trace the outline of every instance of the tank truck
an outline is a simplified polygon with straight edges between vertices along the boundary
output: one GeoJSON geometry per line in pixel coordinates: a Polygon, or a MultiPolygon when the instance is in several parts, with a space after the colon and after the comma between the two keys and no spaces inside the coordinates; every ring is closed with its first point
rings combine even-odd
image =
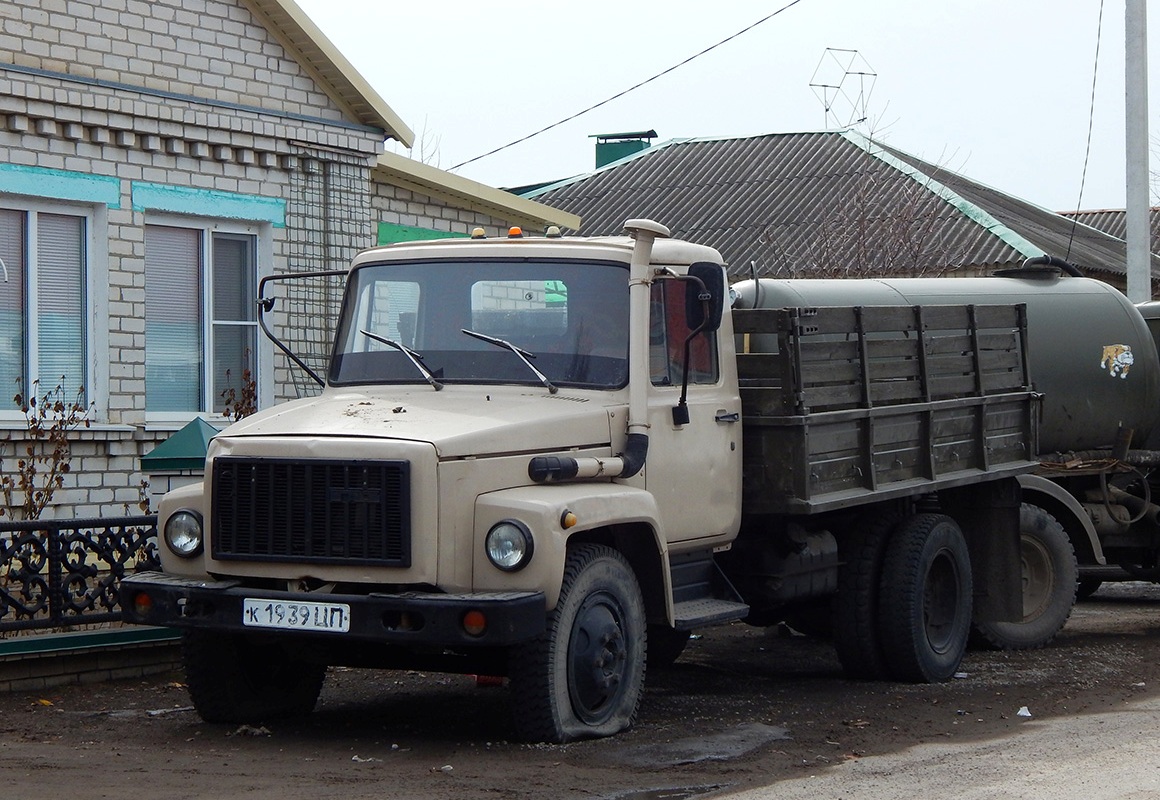
{"type": "MultiPolygon", "coordinates": [[[[1054,505],[1021,506],[1020,481],[1035,479],[1044,497],[1070,497],[1057,481],[1037,476],[1041,419],[1053,450],[1063,441],[1054,384],[1033,385],[1038,346],[1024,279],[995,279],[958,299],[848,294],[840,304],[805,296],[783,304],[762,283],[733,306],[718,251],[675,239],[656,221],[629,220],[621,237],[478,237],[377,247],[360,253],[351,264],[322,393],[260,411],[223,431],[209,444],[204,481],[166,493],[159,512],[161,571],[130,575],[119,587],[126,622],[180,627],[187,684],[198,714],[207,721],[254,722],[313,709],[328,665],[435,670],[506,678],[517,733],[525,739],[556,742],[615,734],[633,723],[647,670],[677,660],[693,629],[739,620],[830,634],[850,676],[920,682],[949,680],[959,667],[972,626],[1027,625],[1020,555],[1028,528],[1058,528],[1054,505]]],[[[273,313],[283,277],[262,282],[262,319],[273,313]]],[[[1152,340],[1091,333],[1092,341],[1132,344],[1139,360],[1152,340]]],[[[1117,393],[1153,380],[1133,367],[1130,379],[1110,379],[1117,393]]],[[[1128,320],[1129,311],[1107,292],[1100,308],[1128,320]]],[[[1077,337],[1073,316],[1058,335],[1077,337]]]]}
{"type": "Polygon", "coordinates": [[[749,280],[735,286],[736,308],[839,305],[855,301],[862,305],[997,303],[1018,301],[1026,304],[1031,378],[1034,389],[1043,396],[1036,471],[1018,477],[1021,490],[1021,568],[1024,583],[1022,619],[1016,622],[975,621],[976,639],[994,646],[1012,649],[1039,647],[1047,643],[1066,622],[1077,596],[1091,595],[1104,580],[1160,580],[1160,508],[1152,500],[1160,497],[1160,425],[1160,363],[1157,359],[1157,341],[1160,336],[1160,302],[1135,305],[1109,284],[1081,277],[1074,266],[1045,256],[991,278],[942,278],[859,280],[749,280]]]}

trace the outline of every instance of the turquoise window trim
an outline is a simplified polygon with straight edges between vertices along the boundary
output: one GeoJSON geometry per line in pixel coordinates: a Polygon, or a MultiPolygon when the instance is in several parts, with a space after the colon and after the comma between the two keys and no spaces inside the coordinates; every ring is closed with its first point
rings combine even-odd
{"type": "Polygon", "coordinates": [[[450,238],[466,238],[469,234],[433,230],[433,229],[382,222],[378,222],[377,244],[382,245],[411,241],[428,240],[450,238]]]}
{"type": "Polygon", "coordinates": [[[134,211],[161,211],[194,215],[205,217],[267,222],[278,228],[285,227],[286,205],[283,199],[236,193],[134,181],[132,185],[132,206],[134,211]]]}
{"type": "Polygon", "coordinates": [[[86,173],[10,164],[0,164],[0,192],[44,198],[105,205],[109,208],[121,208],[121,180],[117,178],[86,173]]]}

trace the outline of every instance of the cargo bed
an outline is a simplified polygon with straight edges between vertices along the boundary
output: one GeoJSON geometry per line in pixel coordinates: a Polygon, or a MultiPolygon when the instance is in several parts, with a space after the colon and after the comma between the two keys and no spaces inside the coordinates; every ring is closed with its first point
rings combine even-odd
{"type": "Polygon", "coordinates": [[[912,495],[1027,472],[1035,467],[1038,395],[1033,392],[1028,368],[1025,306],[948,306],[799,308],[733,310],[744,427],[744,504],[749,513],[817,513],[875,500],[912,495]]]}

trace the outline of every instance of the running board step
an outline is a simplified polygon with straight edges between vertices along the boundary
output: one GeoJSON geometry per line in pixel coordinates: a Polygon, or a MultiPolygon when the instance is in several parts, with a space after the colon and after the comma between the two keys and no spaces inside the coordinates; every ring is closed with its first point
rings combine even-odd
{"type": "Polygon", "coordinates": [[[742,619],[749,615],[749,606],[743,603],[707,597],[674,603],[674,627],[679,630],[691,630],[702,627],[742,619]]]}

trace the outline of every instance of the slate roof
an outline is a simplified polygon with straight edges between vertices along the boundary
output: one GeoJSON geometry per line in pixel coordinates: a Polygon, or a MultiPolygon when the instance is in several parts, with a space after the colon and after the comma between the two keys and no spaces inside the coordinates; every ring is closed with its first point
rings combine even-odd
{"type": "MultiPolygon", "coordinates": [[[[986,186],[850,131],[668,141],[589,173],[532,191],[524,196],[582,217],[581,235],[620,234],[625,219],[649,217],[671,228],[673,235],[717,248],[725,258],[731,275],[832,276],[971,274],[1020,265],[1027,257],[1047,254],[1068,258],[1086,273],[1122,284],[1125,273],[1123,240],[986,186]]],[[[1153,257],[1154,282],[1160,281],[1160,258],[1153,257]]]]}
{"type": "MultiPolygon", "coordinates": [[[[1124,239],[1126,235],[1126,211],[1121,210],[1089,210],[1069,212],[1060,212],[1063,216],[1075,219],[1079,222],[1102,231],[1120,239],[1124,239]]],[[[1154,253],[1160,253],[1160,208],[1150,208],[1150,250],[1154,253]]]]}

